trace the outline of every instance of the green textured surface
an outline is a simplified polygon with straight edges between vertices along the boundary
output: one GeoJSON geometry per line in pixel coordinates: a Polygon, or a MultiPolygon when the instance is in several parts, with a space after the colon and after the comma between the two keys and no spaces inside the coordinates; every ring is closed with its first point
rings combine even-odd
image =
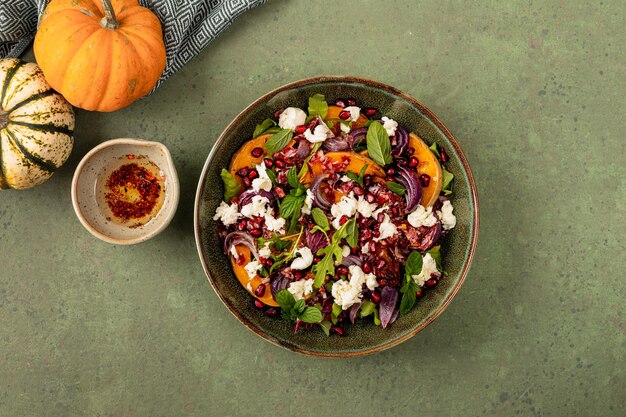
{"type": "Polygon", "coordinates": [[[27,192],[0,192],[0,416],[207,416],[308,415],[553,416],[619,416],[626,406],[624,243],[626,171],[624,125],[626,63],[624,59],[626,2],[614,1],[461,2],[365,1],[320,2],[276,0],[244,16],[223,36],[151,97],[113,114],[77,113],[76,148],[69,162],[48,183],[27,192]],[[303,357],[268,344],[243,327],[221,304],[202,273],[193,238],[192,216],[194,189],[204,160],[218,134],[239,111],[263,93],[292,80],[327,73],[356,75],[378,79],[417,97],[443,119],[465,149],[480,187],[481,235],[475,263],[460,293],[437,321],[413,339],[384,353],[348,360],[332,360],[303,357]],[[170,147],[181,178],[181,204],[173,224],[159,237],[135,247],[114,247],[98,241],[84,230],[71,210],[69,187],[73,170],[86,151],[105,139],[131,136],[160,140],[170,147]]]}

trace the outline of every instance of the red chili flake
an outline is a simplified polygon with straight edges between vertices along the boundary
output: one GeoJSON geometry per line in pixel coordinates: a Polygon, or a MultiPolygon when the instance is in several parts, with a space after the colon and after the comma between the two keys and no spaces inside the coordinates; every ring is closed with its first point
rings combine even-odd
{"type": "MultiPolygon", "coordinates": [[[[162,191],[158,179],[149,171],[145,168],[133,163],[123,165],[111,174],[107,181],[106,185],[110,192],[106,193],[105,198],[114,216],[123,220],[135,219],[143,217],[149,214],[155,207],[162,191]],[[125,194],[130,190],[135,190],[139,194],[139,198],[132,202],[125,194]]],[[[127,155],[128,159],[133,159],[135,155],[127,155]]]]}

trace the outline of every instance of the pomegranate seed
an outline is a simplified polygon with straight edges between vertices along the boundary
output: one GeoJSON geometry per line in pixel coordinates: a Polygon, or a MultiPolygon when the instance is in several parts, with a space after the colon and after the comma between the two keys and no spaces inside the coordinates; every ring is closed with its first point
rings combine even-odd
{"type": "Polygon", "coordinates": [[[343,265],[341,265],[337,267],[337,272],[341,275],[347,275],[349,271],[347,266],[343,265]]]}
{"type": "Polygon", "coordinates": [[[376,199],[374,195],[370,193],[369,192],[366,196],[366,201],[369,203],[373,203],[376,199]]]}
{"type": "Polygon", "coordinates": [[[276,316],[278,314],[278,310],[275,308],[270,308],[266,310],[266,315],[272,317],[276,316]]]}
{"type": "Polygon", "coordinates": [[[355,99],[348,98],[346,101],[349,107],[350,106],[355,106],[357,103],[355,99]]]}
{"type": "Polygon", "coordinates": [[[296,135],[299,135],[304,134],[307,128],[307,125],[300,125],[296,127],[295,131],[296,135]]]}
{"type": "Polygon", "coordinates": [[[423,187],[428,187],[431,177],[427,174],[422,174],[420,177],[420,181],[423,187]]]}
{"type": "Polygon", "coordinates": [[[379,285],[380,286],[387,286],[387,280],[385,279],[381,279],[378,281],[379,285]]]}
{"type": "Polygon", "coordinates": [[[322,260],[321,259],[320,257],[314,257],[314,263],[318,263],[322,260]]]}
{"type": "Polygon", "coordinates": [[[339,107],[344,108],[346,107],[346,103],[341,99],[336,99],[338,100],[335,100],[334,104],[339,107]]]}
{"type": "Polygon", "coordinates": [[[262,230],[259,228],[255,228],[250,231],[250,234],[254,237],[260,237],[262,234],[262,230]]]}
{"type": "Polygon", "coordinates": [[[383,212],[377,214],[377,222],[382,223],[384,221],[385,215],[386,214],[382,213],[383,212]]]}
{"type": "Polygon", "coordinates": [[[252,180],[258,177],[259,175],[256,169],[252,170],[251,169],[249,173],[248,174],[248,178],[252,180]]]}
{"type": "Polygon", "coordinates": [[[340,336],[344,335],[345,332],[344,331],[341,327],[336,326],[332,326],[334,327],[331,327],[331,331],[333,331],[335,333],[340,336]]]}
{"type": "Polygon", "coordinates": [[[241,220],[237,225],[237,229],[240,231],[241,231],[245,230],[247,225],[247,221],[244,219],[245,220],[241,220]]]}
{"type": "Polygon", "coordinates": [[[375,291],[376,292],[372,292],[371,295],[372,301],[376,304],[377,304],[381,301],[381,297],[379,293],[375,291]]]}
{"type": "Polygon", "coordinates": [[[264,303],[259,300],[255,300],[254,303],[255,307],[259,309],[265,308],[264,307],[264,303]]]}
{"type": "Polygon", "coordinates": [[[262,283],[255,289],[255,291],[254,292],[257,297],[262,297],[265,293],[266,289],[266,285],[262,283]]]}
{"type": "Polygon", "coordinates": [[[373,108],[368,108],[366,109],[365,110],[365,114],[368,116],[373,116],[377,114],[378,113],[377,109],[373,108]]]}
{"type": "Polygon", "coordinates": [[[355,248],[351,248],[351,252],[354,256],[355,255],[358,253],[358,247],[353,247],[355,248]]]}
{"type": "Polygon", "coordinates": [[[237,175],[241,177],[245,177],[247,176],[249,172],[249,168],[245,167],[242,168],[236,172],[237,175]]]}
{"type": "Polygon", "coordinates": [[[242,180],[244,184],[245,187],[248,188],[251,186],[251,181],[248,177],[244,177],[242,180]]]}
{"type": "Polygon", "coordinates": [[[274,163],[277,169],[283,169],[285,166],[285,162],[281,160],[275,160],[274,163]]]}
{"type": "Polygon", "coordinates": [[[339,118],[343,120],[348,120],[351,116],[351,112],[347,111],[344,110],[339,113],[339,118]]]}
{"type": "Polygon", "coordinates": [[[266,267],[269,268],[273,265],[273,263],[272,259],[268,258],[264,259],[263,259],[261,263],[266,267]]]}
{"type": "Polygon", "coordinates": [[[363,196],[365,192],[364,192],[363,188],[359,186],[355,186],[353,189],[353,192],[358,196],[363,196]]]}
{"type": "Polygon", "coordinates": [[[297,270],[293,272],[293,275],[296,280],[299,280],[303,278],[303,272],[299,270],[297,270]]]}
{"type": "Polygon", "coordinates": [[[391,167],[387,169],[386,174],[387,176],[392,177],[395,175],[395,169],[392,167],[391,167]]]}
{"type": "Polygon", "coordinates": [[[407,154],[409,155],[413,155],[415,153],[415,149],[413,147],[409,147],[407,150],[407,154]]]}
{"type": "Polygon", "coordinates": [[[373,180],[371,174],[370,176],[369,174],[364,176],[364,184],[367,186],[371,185],[372,181],[373,180]]]}
{"type": "Polygon", "coordinates": [[[264,152],[262,148],[260,147],[256,147],[251,151],[251,155],[256,158],[260,157],[263,153],[264,152]]]}
{"type": "Polygon", "coordinates": [[[396,158],[396,163],[398,166],[403,167],[407,165],[407,161],[406,160],[402,158],[398,158],[397,160],[396,158]]]}
{"type": "Polygon", "coordinates": [[[398,216],[399,214],[399,208],[397,206],[393,206],[395,207],[392,207],[391,211],[394,216],[398,216]]]}
{"type": "Polygon", "coordinates": [[[263,161],[267,169],[268,168],[272,168],[274,163],[272,159],[266,158],[263,161]]]}
{"type": "Polygon", "coordinates": [[[376,269],[381,269],[385,267],[386,265],[386,261],[384,259],[380,259],[377,263],[376,267],[378,268],[376,269]]]}
{"type": "Polygon", "coordinates": [[[447,154],[444,149],[445,148],[441,148],[439,149],[441,161],[444,163],[448,162],[449,159],[447,154]]]}
{"type": "Polygon", "coordinates": [[[376,252],[376,243],[372,241],[372,242],[369,243],[370,251],[372,252],[376,252]]]}
{"type": "Polygon", "coordinates": [[[416,297],[418,298],[422,298],[424,294],[424,292],[422,288],[420,288],[420,289],[416,291],[416,297]]]}
{"type": "Polygon", "coordinates": [[[284,198],[285,196],[285,192],[281,187],[275,186],[273,189],[273,190],[276,194],[278,198],[284,198]]]}
{"type": "Polygon", "coordinates": [[[380,236],[380,232],[381,231],[377,230],[375,231],[374,231],[372,235],[373,235],[374,238],[379,238],[380,236]]]}
{"type": "Polygon", "coordinates": [[[427,280],[425,284],[427,288],[428,287],[431,288],[436,286],[438,282],[436,279],[432,278],[428,280],[427,280]]]}
{"type": "Polygon", "coordinates": [[[362,266],[362,268],[363,272],[367,274],[372,272],[372,268],[370,263],[368,262],[364,262],[362,266]]]}
{"type": "Polygon", "coordinates": [[[418,166],[419,162],[418,158],[414,156],[411,156],[409,160],[409,167],[414,168],[418,166]]]}
{"type": "Polygon", "coordinates": [[[344,215],[340,219],[340,225],[344,225],[349,219],[348,217],[344,215]]]}

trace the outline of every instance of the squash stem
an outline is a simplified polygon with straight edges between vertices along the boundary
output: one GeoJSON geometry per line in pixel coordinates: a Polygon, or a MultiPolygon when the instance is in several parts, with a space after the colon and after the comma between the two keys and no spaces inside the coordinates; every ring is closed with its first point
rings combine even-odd
{"type": "Polygon", "coordinates": [[[116,29],[119,27],[119,23],[116,18],[115,12],[110,0],[102,0],[103,8],[105,16],[100,23],[103,28],[110,29],[116,29]]]}
{"type": "Polygon", "coordinates": [[[0,130],[1,130],[8,126],[8,125],[10,121],[9,113],[0,109],[0,130]]]}

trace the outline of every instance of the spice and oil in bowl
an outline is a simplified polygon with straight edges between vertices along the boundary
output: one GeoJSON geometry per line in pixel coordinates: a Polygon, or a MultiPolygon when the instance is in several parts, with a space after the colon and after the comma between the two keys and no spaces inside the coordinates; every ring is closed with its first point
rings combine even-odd
{"type": "Polygon", "coordinates": [[[179,197],[179,186],[175,168],[168,150],[165,146],[159,143],[132,139],[116,139],[101,144],[88,153],[80,163],[75,173],[72,188],[72,196],[74,208],[81,223],[95,236],[110,243],[119,244],[133,244],[147,240],[162,231],[170,222],[175,212],[179,197]]]}

